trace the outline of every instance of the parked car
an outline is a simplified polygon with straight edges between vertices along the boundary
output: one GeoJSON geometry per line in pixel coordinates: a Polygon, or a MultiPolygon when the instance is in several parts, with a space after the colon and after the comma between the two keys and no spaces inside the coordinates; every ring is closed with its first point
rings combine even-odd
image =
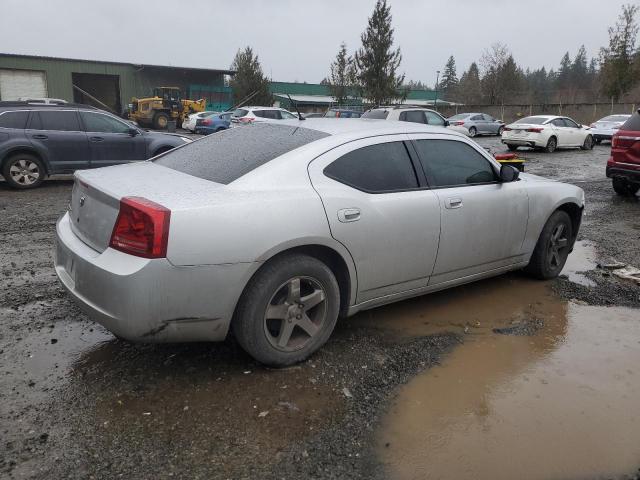
{"type": "Polygon", "coordinates": [[[466,128],[470,137],[474,137],[477,135],[502,135],[505,124],[502,120],[498,120],[487,114],[479,113],[461,113],[448,118],[449,124],[453,126],[457,126],[466,128]]]}
{"type": "Polygon", "coordinates": [[[598,144],[605,140],[610,141],[619,128],[632,116],[628,114],[618,114],[614,115],[610,115],[595,122],[590,125],[592,134],[594,141],[598,144]]]}
{"type": "Polygon", "coordinates": [[[195,129],[195,133],[206,135],[230,128],[231,122],[231,111],[226,113],[213,113],[197,120],[195,129]]]}
{"type": "Polygon", "coordinates": [[[502,136],[502,143],[507,145],[509,150],[514,151],[520,146],[543,149],[550,154],[558,148],[578,147],[585,150],[593,149],[594,141],[590,129],[567,117],[556,116],[538,115],[523,118],[505,127],[502,136]]]}
{"type": "Polygon", "coordinates": [[[520,173],[510,166],[501,166],[482,147],[461,134],[418,123],[320,119],[252,124],[227,130],[166,153],[148,162],[77,172],[70,207],[57,223],[55,265],[57,275],[70,294],[91,317],[123,339],[146,342],[222,341],[231,327],[241,346],[261,363],[280,367],[302,361],[327,342],[339,316],[522,268],[541,280],[558,276],[579,232],[585,193],[575,186],[520,173]]]}
{"type": "Polygon", "coordinates": [[[246,123],[275,120],[283,120],[298,119],[298,116],[284,109],[276,107],[262,107],[253,106],[238,108],[233,112],[231,119],[233,123],[246,123]]]}
{"type": "Polygon", "coordinates": [[[190,114],[191,115],[186,116],[182,124],[182,128],[189,131],[193,133],[195,132],[196,124],[197,120],[213,114],[217,114],[220,112],[210,111],[199,112],[190,114]]]}
{"type": "Polygon", "coordinates": [[[640,110],[637,111],[615,132],[612,138],[612,144],[611,155],[607,162],[606,175],[608,178],[612,178],[612,184],[615,191],[618,195],[625,196],[634,196],[640,189],[640,110]]]}
{"type": "Polygon", "coordinates": [[[328,118],[360,118],[363,112],[354,110],[346,109],[335,108],[331,108],[326,112],[324,116],[328,118]]]}
{"type": "Polygon", "coordinates": [[[467,129],[463,127],[450,125],[448,121],[441,115],[437,112],[433,110],[419,107],[403,106],[395,106],[391,107],[381,107],[368,110],[362,116],[362,118],[387,120],[392,121],[404,121],[408,122],[426,124],[435,126],[446,127],[451,130],[468,135],[470,134],[467,129]]]}
{"type": "Polygon", "coordinates": [[[50,104],[32,105],[26,102],[0,102],[0,163],[2,175],[10,186],[22,189],[37,187],[48,175],[72,172],[76,170],[100,167],[140,160],[144,160],[191,141],[186,137],[169,134],[144,131],[112,114],[85,105],[73,104],[50,104]]]}

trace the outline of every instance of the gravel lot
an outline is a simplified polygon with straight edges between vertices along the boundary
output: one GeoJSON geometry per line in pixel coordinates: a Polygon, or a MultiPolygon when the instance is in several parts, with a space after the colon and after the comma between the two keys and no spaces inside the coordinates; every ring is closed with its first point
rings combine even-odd
{"type": "MultiPolygon", "coordinates": [[[[257,365],[230,340],[222,344],[135,345],[117,340],[100,326],[89,321],[71,302],[58,284],[52,267],[54,221],[65,210],[70,198],[71,180],[59,179],[45,183],[41,189],[19,193],[0,183],[0,476],[5,478],[385,478],[372,443],[381,417],[397,387],[437,362],[464,341],[466,326],[451,326],[429,335],[410,335],[399,330],[366,324],[371,312],[365,312],[340,323],[328,345],[304,365],[274,372],[257,365]]],[[[607,262],[612,259],[640,267],[640,200],[617,198],[603,173],[610,145],[599,145],[592,151],[560,151],[553,155],[526,151],[526,171],[578,184],[587,192],[587,209],[579,239],[593,242],[598,262],[607,262]]],[[[550,285],[562,298],[577,299],[590,304],[640,307],[640,287],[617,280],[603,269],[595,269],[587,274],[595,285],[590,287],[561,278],[550,285]]],[[[408,308],[417,316],[424,298],[378,309],[390,322],[408,308]]],[[[457,292],[493,286],[499,296],[502,279],[485,281],[485,287],[461,287],[457,292]]],[[[477,139],[481,145],[504,152],[496,138],[490,137],[477,139]]],[[[519,281],[519,274],[508,275],[508,279],[519,281]]]]}

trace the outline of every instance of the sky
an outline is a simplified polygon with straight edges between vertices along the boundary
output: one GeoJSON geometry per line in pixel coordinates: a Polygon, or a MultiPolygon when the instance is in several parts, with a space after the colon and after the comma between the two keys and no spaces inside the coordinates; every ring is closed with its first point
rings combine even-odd
{"type": "MultiPolygon", "coordinates": [[[[342,40],[351,53],[360,46],[360,38],[376,0],[8,0],[0,0],[0,53],[8,53],[206,68],[229,68],[237,50],[248,45],[258,54],[265,74],[277,81],[303,81],[315,84],[325,77],[342,40]]],[[[585,45],[589,56],[595,56],[608,41],[607,29],[615,23],[623,4],[637,0],[388,0],[392,9],[395,45],[400,47],[403,57],[400,71],[406,73],[406,79],[434,84],[437,70],[442,70],[450,54],[455,57],[459,75],[494,42],[507,44],[520,66],[556,68],[566,50],[573,57],[581,44],[585,45]]]]}

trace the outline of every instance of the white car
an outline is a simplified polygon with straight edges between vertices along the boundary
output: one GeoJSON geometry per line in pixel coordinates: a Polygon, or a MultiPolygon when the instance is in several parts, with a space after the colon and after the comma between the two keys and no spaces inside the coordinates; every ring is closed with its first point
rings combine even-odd
{"type": "Polygon", "coordinates": [[[464,127],[452,125],[441,115],[437,112],[433,110],[425,108],[406,106],[402,106],[381,107],[368,110],[363,114],[361,118],[375,119],[397,121],[403,121],[445,127],[451,130],[470,136],[469,130],[464,127]]]}
{"type": "Polygon", "coordinates": [[[247,106],[238,108],[233,112],[231,119],[232,123],[248,123],[275,120],[293,120],[298,119],[298,116],[282,108],[276,107],[247,106]]]}
{"type": "Polygon", "coordinates": [[[611,141],[612,137],[619,129],[631,116],[630,114],[617,114],[604,117],[590,125],[593,138],[595,142],[599,144],[604,140],[611,141]]]}
{"type": "Polygon", "coordinates": [[[182,124],[182,128],[191,132],[195,132],[195,129],[197,120],[218,113],[213,111],[206,111],[200,112],[189,114],[185,119],[182,124]]]}
{"type": "Polygon", "coordinates": [[[579,124],[567,117],[543,115],[537,115],[523,118],[505,127],[502,136],[502,143],[507,145],[510,151],[514,151],[521,146],[544,149],[548,154],[560,148],[578,147],[585,150],[593,149],[594,142],[590,128],[579,124]]]}

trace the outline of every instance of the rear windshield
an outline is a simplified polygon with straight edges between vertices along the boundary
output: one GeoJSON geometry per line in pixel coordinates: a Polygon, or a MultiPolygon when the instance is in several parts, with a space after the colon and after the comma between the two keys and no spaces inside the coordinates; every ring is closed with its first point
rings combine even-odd
{"type": "Polygon", "coordinates": [[[387,110],[383,110],[379,109],[381,110],[370,110],[362,114],[362,118],[379,119],[386,119],[388,115],[388,111],[387,110]]]}
{"type": "Polygon", "coordinates": [[[640,111],[638,112],[633,115],[624,123],[620,129],[623,130],[636,131],[640,131],[640,111]]]}
{"type": "Polygon", "coordinates": [[[242,117],[246,116],[249,112],[248,110],[238,108],[240,109],[236,109],[233,113],[233,117],[242,117]]]}
{"type": "Polygon", "coordinates": [[[549,120],[549,118],[545,117],[526,117],[516,121],[515,123],[532,124],[542,124],[549,120]]]}
{"type": "Polygon", "coordinates": [[[292,150],[327,136],[329,134],[311,129],[266,123],[260,123],[226,130],[209,136],[178,149],[171,151],[157,159],[154,163],[194,176],[221,184],[228,184],[266,163],[292,150]]]}
{"type": "Polygon", "coordinates": [[[337,112],[334,110],[328,110],[325,115],[325,117],[330,117],[332,118],[337,116],[337,112]]]}
{"type": "Polygon", "coordinates": [[[470,115],[468,114],[458,114],[448,118],[450,119],[448,120],[459,120],[467,118],[470,115]]]}
{"type": "Polygon", "coordinates": [[[612,115],[603,118],[598,121],[617,122],[622,122],[626,121],[629,117],[628,115],[612,115]]]}

